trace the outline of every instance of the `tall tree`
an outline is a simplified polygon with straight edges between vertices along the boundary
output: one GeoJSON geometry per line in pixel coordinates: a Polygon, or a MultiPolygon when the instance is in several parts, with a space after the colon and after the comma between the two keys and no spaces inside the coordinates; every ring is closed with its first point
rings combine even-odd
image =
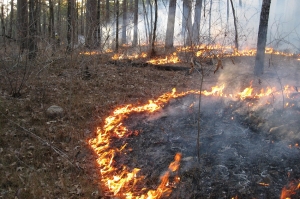
{"type": "Polygon", "coordinates": [[[97,1],[93,0],[87,0],[86,7],[86,46],[89,48],[95,48],[96,46],[95,35],[96,37],[95,33],[97,29],[97,1]]]}
{"type": "Polygon", "coordinates": [[[254,74],[258,76],[264,73],[264,66],[265,50],[267,38],[268,22],[269,18],[269,14],[270,10],[271,0],[263,0],[262,5],[260,17],[260,21],[259,26],[257,44],[257,52],[255,60],[254,74]]]}
{"type": "Polygon", "coordinates": [[[170,0],[169,5],[168,19],[167,26],[166,36],[165,43],[165,48],[172,48],[174,44],[174,26],[175,22],[176,4],[176,0],[170,0]]]}
{"type": "Polygon", "coordinates": [[[155,51],[155,47],[156,33],[157,26],[158,12],[158,7],[157,0],[154,0],[155,12],[154,24],[153,29],[153,33],[151,43],[151,52],[150,57],[154,57],[156,53],[155,51]]]}
{"type": "Polygon", "coordinates": [[[127,0],[123,0],[123,16],[122,31],[122,44],[126,44],[127,34],[126,35],[127,23],[127,0]]]}
{"type": "Polygon", "coordinates": [[[49,0],[49,19],[48,32],[50,40],[54,41],[55,39],[54,21],[54,9],[53,0],[49,0]]]}
{"type": "Polygon", "coordinates": [[[135,46],[133,47],[137,46],[138,40],[138,6],[139,0],[134,0],[134,17],[133,21],[134,25],[134,30],[133,39],[132,46],[135,46]]]}
{"type": "Polygon", "coordinates": [[[57,31],[56,40],[56,44],[58,48],[60,45],[61,28],[61,0],[58,0],[57,5],[57,14],[56,18],[57,16],[56,21],[57,21],[56,26],[56,33],[57,31]]]}
{"type": "Polygon", "coordinates": [[[17,0],[17,22],[18,36],[17,36],[19,43],[21,53],[24,49],[27,48],[27,37],[28,19],[28,13],[27,0],[17,0]]]}
{"type": "Polygon", "coordinates": [[[4,49],[6,52],[6,34],[5,29],[4,14],[4,5],[2,2],[1,9],[1,22],[2,36],[4,45],[4,49]]]}
{"type": "Polygon", "coordinates": [[[97,18],[96,27],[95,38],[96,44],[95,44],[98,48],[101,44],[101,27],[100,20],[101,14],[100,16],[101,12],[101,0],[97,0],[97,18]]]}
{"type": "Polygon", "coordinates": [[[106,0],[106,5],[105,3],[106,7],[106,10],[105,15],[106,21],[108,24],[110,17],[110,1],[108,0],[106,0]]]}
{"type": "Polygon", "coordinates": [[[72,51],[73,50],[74,40],[74,26],[75,16],[74,7],[76,2],[74,1],[76,0],[68,0],[67,7],[67,49],[66,49],[68,53],[72,51]]]}
{"type": "Polygon", "coordinates": [[[9,24],[8,35],[11,39],[13,36],[13,27],[14,13],[14,0],[11,0],[10,5],[11,6],[10,9],[10,19],[9,24]]]}
{"type": "Polygon", "coordinates": [[[36,21],[37,15],[37,11],[36,6],[38,2],[37,0],[29,0],[29,40],[28,45],[29,53],[28,57],[29,59],[33,59],[36,57],[38,49],[37,48],[37,42],[36,38],[37,30],[37,19],[36,21]]]}
{"type": "Polygon", "coordinates": [[[192,35],[193,41],[197,44],[199,44],[200,38],[199,31],[200,33],[200,26],[201,16],[202,4],[202,0],[196,0],[194,16],[193,31],[192,35]]]}
{"type": "Polygon", "coordinates": [[[191,11],[191,0],[183,0],[183,5],[182,22],[182,34],[184,41],[184,45],[191,45],[191,34],[192,28],[191,11]]]}
{"type": "Polygon", "coordinates": [[[116,23],[116,29],[115,33],[116,31],[115,44],[115,50],[118,51],[119,47],[119,40],[118,42],[119,38],[119,0],[115,0],[115,7],[116,23]]]}
{"type": "Polygon", "coordinates": [[[238,46],[239,48],[238,41],[238,35],[237,26],[237,22],[236,18],[235,11],[234,7],[233,2],[234,1],[230,0],[231,4],[232,10],[234,21],[235,35],[235,42],[234,40],[235,46],[235,50],[238,51],[238,46]]]}

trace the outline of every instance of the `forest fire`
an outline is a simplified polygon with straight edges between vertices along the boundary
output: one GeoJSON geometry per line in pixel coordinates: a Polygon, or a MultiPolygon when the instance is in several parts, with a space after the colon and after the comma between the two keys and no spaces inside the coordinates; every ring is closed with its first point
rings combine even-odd
{"type": "Polygon", "coordinates": [[[166,64],[173,63],[177,63],[181,62],[181,61],[177,55],[178,54],[174,52],[174,53],[168,56],[167,56],[164,58],[163,58],[152,59],[146,62],[157,65],[166,64]]]}
{"type": "MultiPolygon", "coordinates": [[[[106,196],[118,196],[124,198],[160,198],[169,196],[180,180],[178,173],[182,154],[178,153],[175,156],[174,161],[169,164],[169,167],[160,178],[160,184],[156,186],[156,189],[152,189],[146,188],[144,181],[146,177],[139,174],[141,168],[135,168],[131,169],[125,165],[117,166],[116,157],[121,156],[125,156],[133,150],[127,147],[127,143],[123,143],[121,147],[118,148],[111,145],[112,139],[118,139],[125,138],[131,135],[138,135],[142,132],[129,130],[123,121],[133,113],[152,113],[162,109],[170,100],[177,98],[186,96],[190,94],[199,94],[200,92],[196,90],[190,90],[185,92],[177,93],[175,88],[171,93],[166,93],[154,100],[150,100],[146,105],[136,105],[130,104],[116,108],[111,115],[106,118],[103,127],[98,127],[96,137],[88,141],[93,150],[97,155],[97,162],[101,178],[101,183],[105,190],[106,196]]],[[[262,89],[259,93],[253,93],[253,89],[252,86],[245,88],[243,91],[236,94],[224,94],[225,85],[212,87],[210,91],[205,90],[201,93],[206,96],[210,96],[229,97],[233,100],[244,100],[250,98],[260,98],[282,93],[273,88],[262,89]]],[[[287,86],[283,93],[288,94],[291,92],[287,86]]],[[[261,186],[268,186],[268,183],[261,182],[261,186]]],[[[299,189],[299,184],[297,188],[299,189]]]]}
{"type": "Polygon", "coordinates": [[[291,182],[289,185],[285,186],[282,190],[280,199],[291,199],[291,196],[295,194],[298,189],[299,191],[300,187],[300,183],[295,182],[291,182]]]}
{"type": "MultiPolygon", "coordinates": [[[[157,58],[146,61],[151,64],[158,65],[180,63],[182,62],[179,57],[180,53],[193,53],[197,57],[213,58],[216,57],[228,57],[251,56],[256,56],[256,49],[249,49],[239,50],[233,49],[235,48],[231,46],[213,45],[206,45],[202,44],[202,45],[195,46],[177,47],[175,52],[162,58],[157,58]]],[[[112,56],[112,60],[120,60],[127,59],[134,60],[142,58],[147,58],[148,54],[144,52],[140,53],[133,52],[135,53],[117,53],[112,56]]],[[[280,55],[288,57],[296,57],[298,61],[300,55],[296,55],[292,53],[277,51],[272,48],[266,48],[265,51],[266,54],[280,55]]],[[[86,52],[85,55],[93,55],[95,52],[86,52]]],[[[109,50],[104,53],[110,53],[113,51],[109,50]]]]}

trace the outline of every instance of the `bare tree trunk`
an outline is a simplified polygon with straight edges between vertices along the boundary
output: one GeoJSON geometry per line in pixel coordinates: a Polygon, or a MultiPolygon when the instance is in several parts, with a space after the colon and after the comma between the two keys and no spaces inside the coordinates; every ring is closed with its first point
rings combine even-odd
{"type": "Polygon", "coordinates": [[[14,13],[14,0],[11,0],[10,9],[10,19],[9,23],[8,36],[11,38],[13,38],[13,27],[14,13]]]}
{"type": "Polygon", "coordinates": [[[122,31],[122,44],[126,44],[126,38],[127,40],[126,36],[127,38],[126,30],[127,26],[126,28],[127,24],[127,0],[123,0],[123,16],[122,31]]]}
{"type": "Polygon", "coordinates": [[[28,18],[27,0],[18,0],[17,3],[17,21],[18,35],[18,39],[20,47],[20,51],[23,52],[24,49],[27,48],[27,38],[28,18]]]}
{"type": "Polygon", "coordinates": [[[3,44],[5,52],[6,52],[6,33],[5,29],[4,14],[4,5],[2,2],[1,9],[1,26],[2,32],[3,44]]]}
{"type": "Polygon", "coordinates": [[[60,44],[61,28],[61,17],[60,19],[61,15],[60,17],[61,13],[61,0],[58,0],[57,13],[57,24],[56,24],[57,26],[56,31],[57,29],[56,40],[56,44],[59,49],[60,44]]]}
{"type": "Polygon", "coordinates": [[[269,18],[269,14],[270,10],[271,0],[263,0],[261,12],[260,17],[260,21],[258,33],[257,46],[257,52],[255,60],[254,74],[258,76],[260,76],[264,71],[264,65],[265,49],[267,38],[268,22],[269,18]]]}
{"type": "Polygon", "coordinates": [[[100,10],[101,9],[100,4],[101,4],[100,0],[97,0],[97,22],[96,35],[95,33],[96,38],[95,38],[97,42],[96,41],[96,45],[98,48],[101,44],[101,31],[100,16],[101,16],[100,13],[101,13],[100,10]]]}
{"type": "Polygon", "coordinates": [[[46,31],[47,28],[46,27],[47,21],[46,23],[47,13],[45,6],[46,2],[45,4],[45,0],[42,0],[42,7],[43,5],[42,9],[43,13],[42,16],[43,16],[42,31],[43,37],[46,38],[46,34],[47,30],[46,31]]]}
{"type": "MultiPolygon", "coordinates": [[[[150,22],[149,24],[148,22],[148,27],[149,25],[150,24],[150,27],[147,28],[149,28],[149,43],[153,43],[151,41],[153,36],[152,32],[153,28],[153,13],[152,4],[150,0],[147,0],[148,9],[147,16],[150,15],[150,22]]],[[[148,21],[148,16],[147,19],[148,21]]]]}
{"type": "Polygon", "coordinates": [[[183,0],[183,7],[182,24],[182,34],[184,42],[184,45],[191,45],[191,34],[192,28],[191,11],[191,0],[183,0]]]}
{"type": "Polygon", "coordinates": [[[116,38],[115,38],[116,40],[115,43],[116,41],[115,46],[115,50],[118,51],[119,49],[119,40],[118,42],[119,38],[119,0],[116,0],[116,6],[115,4],[116,8],[116,38]]]}
{"type": "Polygon", "coordinates": [[[81,6],[80,13],[81,13],[80,17],[81,17],[80,22],[81,26],[80,24],[80,34],[83,35],[84,35],[84,14],[83,10],[84,6],[84,0],[81,0],[81,6]]]}
{"type": "Polygon", "coordinates": [[[174,26],[175,22],[176,4],[176,0],[170,0],[169,5],[169,9],[168,18],[167,27],[165,43],[165,48],[172,48],[174,45],[174,26]]]}
{"type": "Polygon", "coordinates": [[[106,5],[105,3],[106,7],[106,10],[105,15],[106,13],[105,19],[106,17],[106,21],[108,24],[110,17],[110,4],[109,0],[106,0],[106,5]]]}
{"type": "Polygon", "coordinates": [[[135,46],[133,47],[137,46],[138,36],[138,6],[139,0],[135,0],[134,3],[134,21],[133,19],[134,23],[134,30],[133,39],[132,46],[135,46]]]}
{"type": "Polygon", "coordinates": [[[227,0],[227,16],[226,14],[227,18],[227,24],[229,20],[229,0],[227,0]]]}
{"type": "Polygon", "coordinates": [[[97,1],[93,0],[87,0],[86,9],[86,45],[88,48],[92,48],[96,47],[95,38],[95,32],[97,28],[97,1]]]}
{"type": "Polygon", "coordinates": [[[234,21],[235,33],[235,50],[238,51],[238,46],[239,48],[238,41],[238,34],[237,27],[237,23],[236,19],[234,6],[232,0],[230,0],[233,14],[234,21]]]}
{"type": "Polygon", "coordinates": [[[194,18],[193,31],[192,35],[194,37],[192,37],[194,42],[196,43],[194,44],[199,44],[200,40],[200,34],[199,36],[200,26],[201,16],[202,4],[202,0],[196,0],[195,9],[194,18]]]}
{"type": "Polygon", "coordinates": [[[209,42],[211,42],[211,25],[212,11],[212,6],[213,2],[214,1],[210,0],[209,15],[209,42]]]}
{"type": "Polygon", "coordinates": [[[54,13],[53,0],[49,0],[49,24],[48,28],[49,38],[51,42],[55,40],[54,22],[54,13]]]}
{"type": "Polygon", "coordinates": [[[142,1],[143,5],[144,15],[144,22],[145,28],[146,40],[148,43],[151,39],[150,40],[151,35],[151,31],[149,27],[150,27],[149,25],[148,14],[146,8],[145,3],[146,2],[142,1]]]}
{"type": "Polygon", "coordinates": [[[36,7],[37,3],[37,0],[29,0],[29,43],[28,41],[29,53],[28,58],[31,59],[35,59],[37,54],[37,46],[36,33],[37,27],[36,29],[37,23],[36,19],[37,13],[36,7]]]}
{"type": "Polygon", "coordinates": [[[66,48],[67,53],[70,53],[72,50],[72,27],[71,29],[72,14],[71,9],[72,11],[72,0],[68,0],[67,9],[67,50],[66,48]]]}
{"type": "Polygon", "coordinates": [[[153,28],[153,32],[151,46],[151,52],[150,57],[154,57],[156,53],[155,50],[155,45],[156,35],[157,23],[158,13],[158,9],[157,0],[154,0],[155,12],[154,24],[153,28]]]}

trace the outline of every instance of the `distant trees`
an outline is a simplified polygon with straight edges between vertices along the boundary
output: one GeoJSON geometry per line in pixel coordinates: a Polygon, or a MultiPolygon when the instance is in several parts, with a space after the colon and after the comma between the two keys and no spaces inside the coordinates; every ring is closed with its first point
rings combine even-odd
{"type": "Polygon", "coordinates": [[[258,32],[257,47],[257,51],[256,55],[255,60],[254,74],[258,76],[264,73],[264,66],[265,50],[267,38],[268,22],[269,18],[269,14],[270,10],[271,0],[263,0],[260,17],[259,28],[258,32]]]}

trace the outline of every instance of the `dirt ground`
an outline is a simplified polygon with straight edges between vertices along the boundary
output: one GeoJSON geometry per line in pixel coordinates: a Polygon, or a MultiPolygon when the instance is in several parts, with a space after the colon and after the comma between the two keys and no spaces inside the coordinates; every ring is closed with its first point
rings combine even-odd
{"type": "MultiPolygon", "coordinates": [[[[33,63],[22,62],[20,69],[12,70],[14,61],[10,59],[1,62],[0,88],[0,198],[103,198],[99,181],[100,177],[95,162],[95,156],[89,147],[87,140],[95,135],[96,128],[102,125],[105,119],[114,108],[123,104],[136,103],[143,103],[175,88],[180,92],[192,89],[199,89],[200,81],[199,74],[195,72],[188,76],[185,71],[168,71],[158,70],[150,66],[142,67],[133,67],[127,63],[111,64],[109,55],[82,55],[75,53],[71,56],[56,58],[46,62],[39,60],[33,63]],[[58,105],[64,109],[63,115],[58,118],[49,118],[46,113],[47,108],[52,105],[58,105]],[[19,97],[11,97],[11,91],[23,83],[19,97]],[[29,74],[24,75],[28,78],[23,82],[22,68],[26,65],[30,66],[29,74]]],[[[245,60],[248,66],[254,63],[254,57],[224,59],[224,67],[226,63],[242,64],[245,60]]],[[[222,69],[217,76],[212,73],[205,84],[204,88],[214,84],[220,80],[222,69]]],[[[291,60],[295,66],[299,66],[300,61],[291,60]]],[[[246,83],[254,76],[248,74],[246,83]]],[[[234,84],[238,79],[230,81],[234,84]]]]}

